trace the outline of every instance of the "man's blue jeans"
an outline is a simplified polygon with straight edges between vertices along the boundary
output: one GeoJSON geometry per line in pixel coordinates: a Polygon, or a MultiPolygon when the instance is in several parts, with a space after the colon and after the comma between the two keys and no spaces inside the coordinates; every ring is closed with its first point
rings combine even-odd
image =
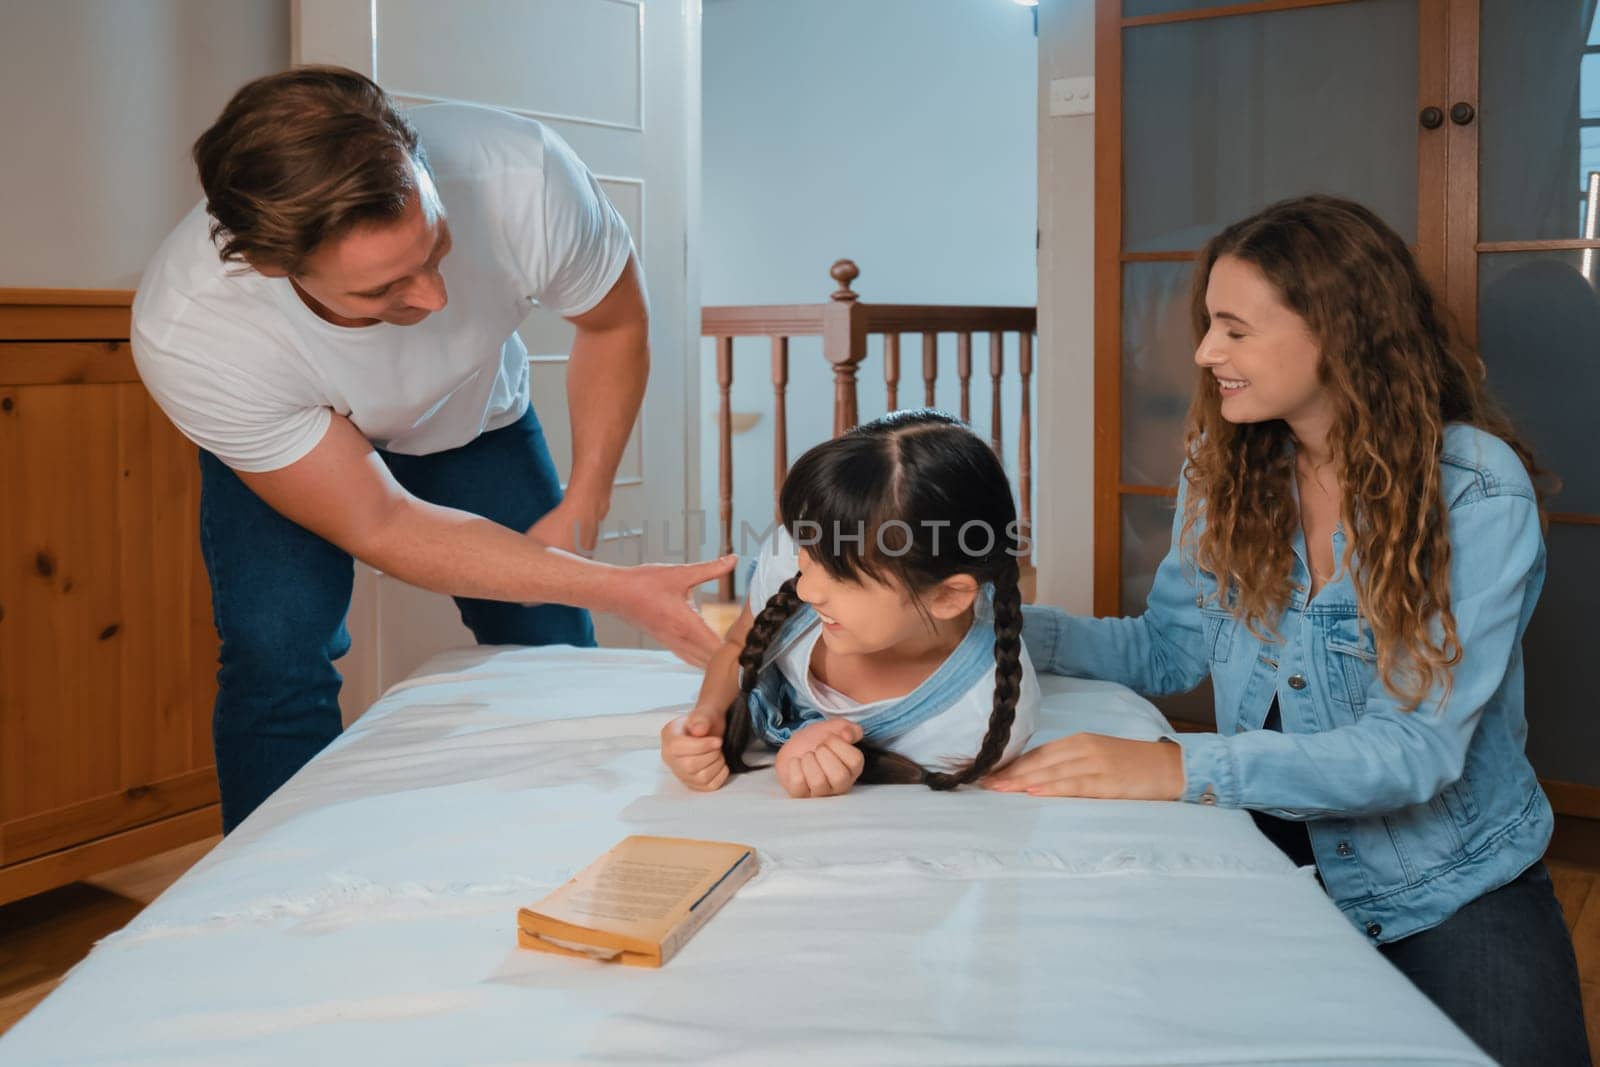
{"type": "MultiPolygon", "coordinates": [[[[353,586],[352,556],[276,512],[259,498],[219,459],[201,450],[200,546],[211,580],[214,621],[222,643],[213,729],[225,833],[232,829],[342,731],[338,698],[342,680],[333,662],[349,650],[351,641],[345,623],[353,586]]],[[[419,499],[480,515],[523,533],[561,500],[560,482],[532,406],[518,422],[449,451],[421,457],[379,453],[398,481],[419,499]]],[[[462,620],[480,644],[568,644],[589,647],[596,643],[588,611],[559,605],[526,606],[457,597],[462,620]]]]}

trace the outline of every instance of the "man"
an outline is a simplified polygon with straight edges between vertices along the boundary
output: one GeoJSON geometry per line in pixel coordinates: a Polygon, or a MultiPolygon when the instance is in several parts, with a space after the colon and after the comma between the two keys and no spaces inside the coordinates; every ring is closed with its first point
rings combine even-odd
{"type": "Polygon", "coordinates": [[[202,451],[201,541],[222,648],[214,731],[225,833],[340,732],[339,674],[332,664],[351,644],[344,622],[352,589],[354,557],[404,581],[455,596],[464,622],[480,643],[593,645],[590,609],[618,614],[693,663],[704,663],[717,642],[688,602],[692,587],[728,572],[732,559],[689,566],[609,567],[573,553],[591,549],[609,505],[614,474],[644,394],[648,365],[646,301],[630,234],[590,173],[556,135],[536,122],[488,108],[437,104],[402,115],[370,79],[342,68],[308,66],[245,84],[193,148],[206,198],[169,235],[146,270],[133,310],[133,350],[143,381],[171,419],[202,451]],[[536,304],[565,316],[577,329],[567,376],[575,459],[564,497],[530,401],[526,350],[514,331],[536,304]]]}

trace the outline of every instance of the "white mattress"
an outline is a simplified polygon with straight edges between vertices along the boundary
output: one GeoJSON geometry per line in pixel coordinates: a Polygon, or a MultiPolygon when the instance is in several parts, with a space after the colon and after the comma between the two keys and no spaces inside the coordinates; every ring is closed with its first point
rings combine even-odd
{"type": "MultiPolygon", "coordinates": [[[[1298,871],[1239,813],[1180,804],[1097,802],[882,785],[828,800],[789,800],[768,771],[743,776],[716,794],[691,794],[657,760],[657,729],[694,695],[698,675],[660,653],[485,648],[442,655],[393,691],[125,930],[104,941],[45,1002],[0,1041],[0,1064],[392,1064],[671,1063],[1026,1064],[1489,1063],[1474,1046],[1348,925],[1305,870],[1298,871]],[[630,832],[744,841],[760,848],[763,870],[662,970],[625,968],[517,950],[514,914],[630,832]]],[[[1044,738],[1084,729],[1150,738],[1163,724],[1151,705],[1109,684],[1045,678],[1044,738]]]]}

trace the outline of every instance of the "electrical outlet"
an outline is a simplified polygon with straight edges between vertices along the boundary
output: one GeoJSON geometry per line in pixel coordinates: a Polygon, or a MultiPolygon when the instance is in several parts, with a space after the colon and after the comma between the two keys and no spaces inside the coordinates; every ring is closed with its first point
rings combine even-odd
{"type": "Polygon", "coordinates": [[[1052,117],[1087,115],[1094,114],[1094,78],[1090,77],[1054,79],[1050,82],[1049,113],[1052,117]]]}

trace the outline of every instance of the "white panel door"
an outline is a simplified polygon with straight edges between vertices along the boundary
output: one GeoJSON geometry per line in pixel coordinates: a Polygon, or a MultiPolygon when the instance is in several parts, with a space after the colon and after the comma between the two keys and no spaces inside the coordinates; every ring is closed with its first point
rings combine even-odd
{"type": "MultiPolygon", "coordinates": [[[[699,3],[695,0],[420,0],[295,0],[292,9],[295,62],[332,62],[368,73],[405,104],[454,99],[499,107],[536,118],[558,131],[592,170],[631,227],[645,272],[651,307],[652,370],[643,410],[617,474],[613,507],[597,555],[610,562],[699,559],[707,554],[685,512],[698,497],[697,376],[699,305],[690,234],[695,232],[699,182],[699,3]]],[[[433,652],[473,641],[448,598],[422,591],[359,565],[349,622],[355,646],[340,665],[346,679],[343,703],[347,722],[433,652]]],[[[519,329],[530,351],[533,398],[563,480],[572,460],[564,378],[573,329],[558,317],[538,311],[519,329]]],[[[611,618],[596,617],[601,644],[632,647],[646,643],[639,633],[611,618]]]]}

